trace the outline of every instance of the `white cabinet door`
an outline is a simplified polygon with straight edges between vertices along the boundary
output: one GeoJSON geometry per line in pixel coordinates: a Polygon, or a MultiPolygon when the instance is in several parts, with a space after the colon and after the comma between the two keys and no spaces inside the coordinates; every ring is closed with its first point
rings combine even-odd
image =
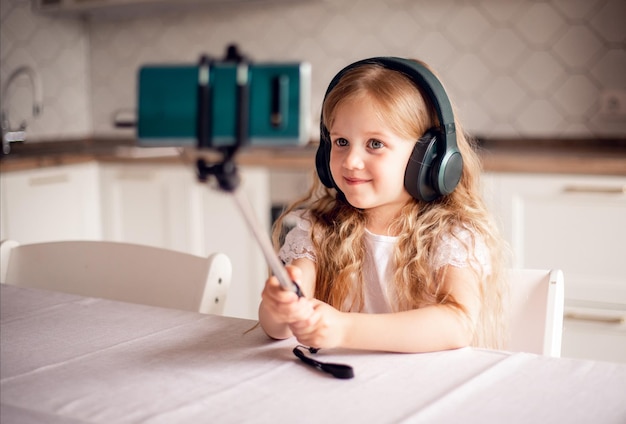
{"type": "Polygon", "coordinates": [[[626,304],[620,303],[590,302],[567,299],[566,303],[561,356],[609,361],[626,362],[626,304]]]}
{"type": "Polygon", "coordinates": [[[98,163],[89,163],[51,167],[22,171],[5,172],[0,174],[1,186],[1,215],[2,225],[0,238],[17,240],[20,244],[60,240],[97,239],[101,237],[101,223],[98,163]]]}
{"type": "MultiPolygon", "coordinates": [[[[204,226],[204,251],[220,251],[230,256],[233,266],[233,277],[224,313],[230,316],[252,319],[257,319],[261,292],[268,275],[268,266],[257,241],[253,236],[240,210],[231,195],[220,191],[206,188],[203,192],[202,210],[204,226]]],[[[250,205],[258,224],[266,235],[270,238],[271,216],[269,171],[263,168],[249,167],[241,170],[241,189],[250,205]]]]}
{"type": "MultiPolygon", "coordinates": [[[[528,268],[559,268],[564,271],[566,286],[566,310],[563,347],[563,356],[590,357],[597,359],[614,359],[615,352],[623,352],[626,341],[624,318],[626,314],[626,208],[626,177],[515,174],[487,174],[486,179],[486,197],[502,226],[503,232],[513,249],[515,267],[528,268]],[[606,334],[601,343],[594,342],[600,331],[606,334]],[[607,343],[614,347],[611,356],[606,350],[607,343]],[[580,313],[580,307],[587,312],[580,313]]],[[[620,359],[626,361],[626,355],[620,359]]]]}
{"type": "Polygon", "coordinates": [[[142,244],[171,249],[200,255],[204,254],[202,247],[197,241],[198,237],[193,233],[202,231],[198,227],[198,214],[195,210],[199,207],[198,189],[193,168],[180,165],[111,164],[105,163],[101,165],[101,180],[104,239],[142,244]]]}
{"type": "MultiPolygon", "coordinates": [[[[102,196],[104,228],[104,239],[131,242],[183,251],[203,256],[219,251],[229,256],[233,265],[233,277],[224,311],[226,315],[252,319],[256,319],[261,290],[268,273],[266,264],[259,247],[231,196],[196,180],[193,166],[178,165],[102,164],[102,196]]],[[[242,180],[241,187],[250,203],[260,225],[269,236],[270,226],[269,171],[261,168],[244,168],[240,170],[242,180]]]]}

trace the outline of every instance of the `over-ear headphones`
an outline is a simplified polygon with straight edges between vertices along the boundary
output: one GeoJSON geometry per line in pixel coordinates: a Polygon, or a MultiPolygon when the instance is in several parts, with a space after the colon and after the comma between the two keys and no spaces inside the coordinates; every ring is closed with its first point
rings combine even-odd
{"type": "MultiPolygon", "coordinates": [[[[358,61],[342,69],[332,80],[326,92],[324,100],[345,74],[352,69],[367,64],[374,64],[405,74],[427,96],[435,108],[440,124],[440,128],[431,128],[417,141],[407,164],[404,180],[405,189],[416,199],[429,202],[452,192],[459,183],[463,167],[463,161],[456,142],[456,131],[453,112],[449,99],[440,81],[429,69],[417,62],[411,60],[393,57],[377,57],[358,61]]],[[[338,189],[332,177],[330,166],[331,141],[328,129],[324,126],[323,113],[320,123],[320,142],[316,155],[316,167],[319,178],[326,187],[338,189]]]]}

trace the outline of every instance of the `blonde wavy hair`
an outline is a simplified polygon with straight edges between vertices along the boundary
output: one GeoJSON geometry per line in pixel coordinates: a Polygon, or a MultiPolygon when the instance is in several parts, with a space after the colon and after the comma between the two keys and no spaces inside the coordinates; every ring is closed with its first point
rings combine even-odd
{"type": "MultiPolygon", "coordinates": [[[[491,272],[472,268],[479,278],[482,307],[479,321],[474,324],[467,320],[468,329],[474,333],[473,346],[501,348],[504,342],[504,301],[506,294],[504,244],[482,199],[480,186],[481,164],[473,143],[463,132],[460,124],[456,122],[458,148],[462,154],[464,165],[460,181],[453,193],[428,203],[412,199],[404,205],[402,212],[392,225],[391,234],[399,235],[393,258],[395,273],[391,285],[395,294],[395,311],[403,311],[435,304],[445,304],[466,312],[443,288],[446,267],[434,269],[432,260],[436,248],[444,237],[455,237],[454,229],[467,229],[473,237],[479,237],[487,246],[490,256],[491,272]]],[[[306,209],[311,223],[312,240],[316,256],[317,277],[314,296],[340,310],[359,311],[363,306],[362,274],[366,255],[364,237],[367,220],[365,211],[352,207],[336,190],[324,187],[315,175],[313,184],[306,196],[298,200],[283,212],[274,225],[273,239],[277,248],[284,234],[283,219],[294,210],[306,209]]],[[[439,124],[433,105],[407,76],[375,64],[369,64],[354,68],[347,72],[326,97],[322,109],[323,123],[328,129],[332,127],[337,109],[343,102],[366,97],[374,102],[379,115],[396,133],[404,137],[417,140],[429,129],[439,124]]],[[[474,239],[470,243],[462,242],[472,257],[474,253],[474,239]]]]}

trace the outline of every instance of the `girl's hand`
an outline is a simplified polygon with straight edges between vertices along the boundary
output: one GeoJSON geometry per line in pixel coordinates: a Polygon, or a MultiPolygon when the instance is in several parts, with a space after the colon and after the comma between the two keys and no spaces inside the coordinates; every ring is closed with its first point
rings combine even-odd
{"type": "MultiPolygon", "coordinates": [[[[273,323],[279,323],[290,324],[295,322],[309,319],[313,313],[313,306],[309,300],[305,298],[300,298],[293,292],[283,290],[280,285],[276,277],[272,276],[266,281],[264,289],[262,293],[263,306],[272,319],[273,323]]],[[[291,266],[286,267],[289,277],[294,281],[299,281],[301,276],[301,272],[299,268],[291,266]]]]}
{"type": "Polygon", "coordinates": [[[313,313],[308,319],[300,320],[289,325],[292,332],[299,342],[307,346],[318,348],[332,348],[341,347],[345,339],[348,326],[348,314],[340,311],[327,304],[316,299],[310,301],[313,307],[313,313]]]}

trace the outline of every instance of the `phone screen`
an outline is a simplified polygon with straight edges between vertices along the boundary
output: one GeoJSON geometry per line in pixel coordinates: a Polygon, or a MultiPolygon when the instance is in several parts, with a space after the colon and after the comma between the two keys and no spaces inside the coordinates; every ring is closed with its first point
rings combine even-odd
{"type": "MultiPolygon", "coordinates": [[[[249,104],[248,117],[248,143],[253,146],[292,146],[305,144],[310,140],[311,64],[304,63],[267,63],[251,64],[248,69],[249,104]]],[[[140,146],[197,146],[198,92],[199,67],[195,65],[150,65],[141,67],[138,76],[138,112],[137,133],[140,146]]],[[[209,110],[212,128],[209,147],[230,146],[235,144],[237,120],[237,87],[236,80],[237,70],[235,64],[220,63],[210,67],[209,82],[211,92],[209,110]]]]}

